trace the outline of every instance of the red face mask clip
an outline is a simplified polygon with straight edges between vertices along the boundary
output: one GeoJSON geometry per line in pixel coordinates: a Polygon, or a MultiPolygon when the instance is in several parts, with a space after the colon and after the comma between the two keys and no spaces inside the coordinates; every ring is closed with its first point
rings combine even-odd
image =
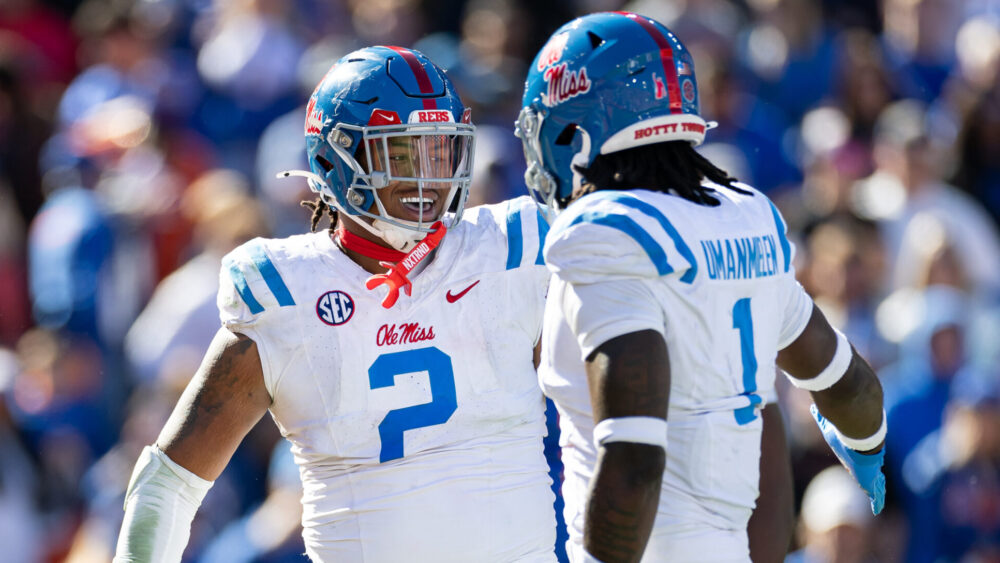
{"type": "Polygon", "coordinates": [[[398,301],[400,287],[404,290],[407,296],[411,296],[412,284],[407,277],[418,264],[429,255],[440,242],[447,230],[441,221],[437,221],[430,227],[434,230],[429,234],[412,250],[396,264],[382,261],[380,265],[387,268],[388,272],[371,276],[366,282],[366,288],[371,290],[382,284],[388,285],[389,291],[382,303],[384,308],[390,308],[398,301]]]}

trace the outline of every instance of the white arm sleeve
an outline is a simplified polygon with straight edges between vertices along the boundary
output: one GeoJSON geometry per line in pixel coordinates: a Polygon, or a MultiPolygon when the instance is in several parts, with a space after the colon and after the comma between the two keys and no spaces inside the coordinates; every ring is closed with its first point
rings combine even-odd
{"type": "Polygon", "coordinates": [[[625,279],[588,284],[566,284],[558,297],[564,315],[581,348],[581,359],[585,360],[598,346],[618,336],[647,329],[655,330],[662,335],[665,331],[665,322],[662,310],[647,282],[641,279],[625,279]]]}
{"type": "Polygon", "coordinates": [[[179,563],[190,536],[191,523],[200,504],[213,482],[204,480],[174,462],[154,444],[144,448],[134,469],[125,499],[125,514],[113,563],[179,563]]]}

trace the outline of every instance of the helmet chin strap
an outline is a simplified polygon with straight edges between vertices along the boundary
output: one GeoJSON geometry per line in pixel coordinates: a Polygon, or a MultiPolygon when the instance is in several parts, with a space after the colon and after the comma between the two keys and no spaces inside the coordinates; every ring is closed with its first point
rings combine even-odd
{"type": "Polygon", "coordinates": [[[359,216],[344,213],[342,216],[350,219],[369,232],[382,240],[391,247],[402,252],[409,252],[425,237],[427,233],[404,228],[378,219],[376,219],[370,224],[359,216]]]}
{"type": "Polygon", "coordinates": [[[584,179],[582,175],[576,170],[577,166],[586,168],[590,163],[589,159],[591,148],[591,141],[589,133],[581,127],[577,126],[576,130],[582,134],[582,143],[581,150],[575,154],[571,160],[571,169],[573,176],[573,189],[571,193],[578,193],[582,186],[584,179]]]}

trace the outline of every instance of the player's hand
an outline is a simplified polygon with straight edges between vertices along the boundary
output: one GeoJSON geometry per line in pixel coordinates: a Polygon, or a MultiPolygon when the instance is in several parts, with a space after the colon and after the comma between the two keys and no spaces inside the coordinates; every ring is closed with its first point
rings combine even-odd
{"type": "Polygon", "coordinates": [[[867,494],[870,500],[873,514],[877,515],[882,511],[885,501],[885,479],[882,469],[884,458],[884,448],[874,454],[864,454],[846,447],[839,438],[832,424],[819,413],[816,406],[812,405],[810,410],[826,441],[839,459],[867,494]]]}

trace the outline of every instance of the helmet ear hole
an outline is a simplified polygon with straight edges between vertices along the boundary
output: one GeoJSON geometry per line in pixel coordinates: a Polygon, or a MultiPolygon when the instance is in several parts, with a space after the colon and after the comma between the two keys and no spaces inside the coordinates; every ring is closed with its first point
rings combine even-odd
{"type": "Polygon", "coordinates": [[[557,145],[564,146],[571,144],[577,128],[577,126],[575,123],[571,123],[564,128],[557,137],[554,143],[557,145]]]}
{"type": "Polygon", "coordinates": [[[315,158],[318,164],[322,167],[325,172],[330,172],[333,168],[333,164],[326,159],[320,155],[316,155],[315,158]]]}
{"type": "Polygon", "coordinates": [[[592,31],[587,32],[592,48],[595,49],[604,43],[603,39],[592,31]]]}

